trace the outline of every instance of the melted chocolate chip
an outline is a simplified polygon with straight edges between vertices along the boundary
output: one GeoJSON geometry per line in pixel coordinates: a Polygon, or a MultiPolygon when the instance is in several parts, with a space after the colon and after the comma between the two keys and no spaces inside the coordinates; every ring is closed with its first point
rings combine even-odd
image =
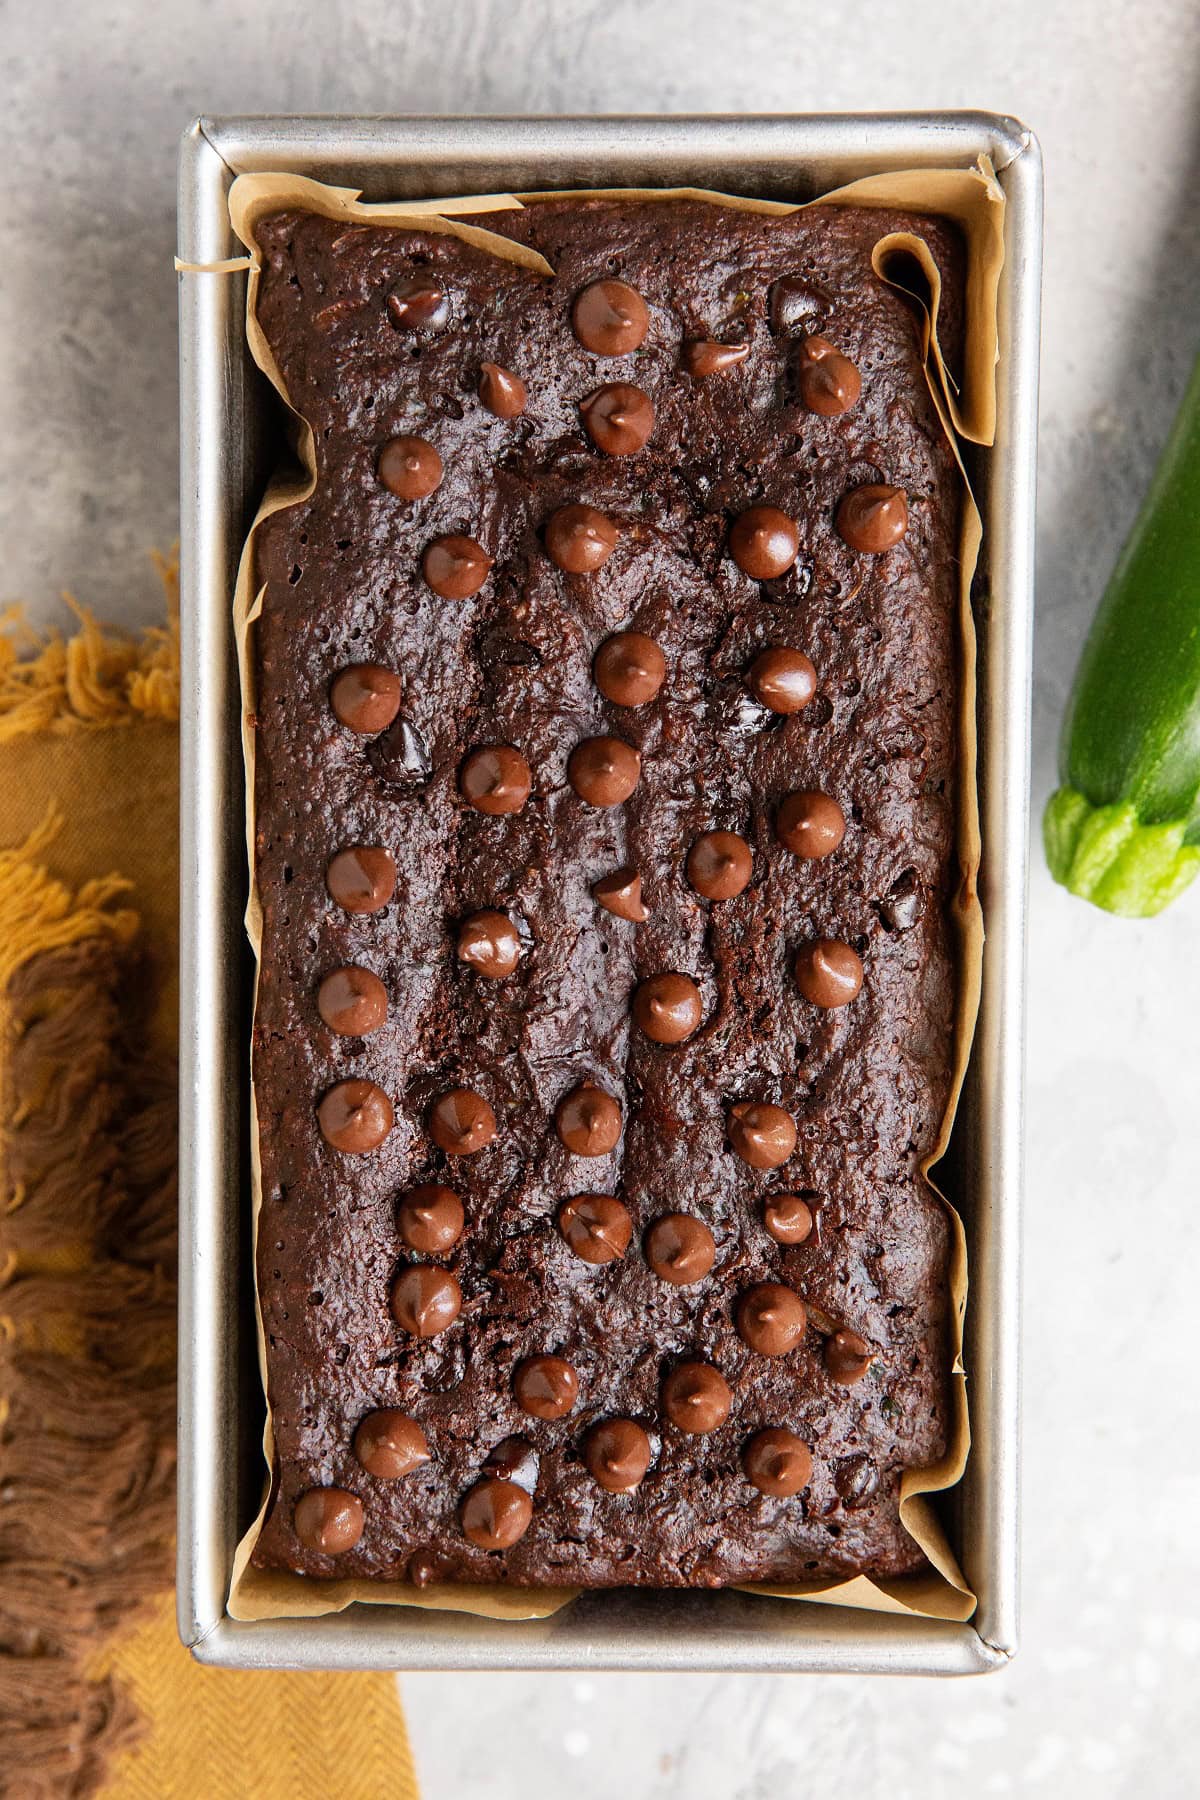
{"type": "Polygon", "coordinates": [[[634,792],[640,776],[641,760],[639,752],[621,739],[609,736],[599,736],[582,740],[571,753],[567,769],[568,779],[576,794],[589,805],[599,808],[607,808],[623,803],[634,792]]]}
{"type": "Polygon", "coordinates": [[[758,1102],[742,1102],[731,1106],[729,1116],[729,1136],[733,1151],[753,1168],[770,1169],[782,1165],[794,1152],[797,1140],[797,1128],[789,1113],[777,1105],[758,1102]]]}
{"type": "Polygon", "coordinates": [[[478,542],[467,536],[452,534],[432,540],[422,555],[422,573],[427,585],[442,599],[465,600],[475,595],[484,584],[492,566],[492,560],[478,542]]]}
{"type": "Polygon", "coordinates": [[[497,1125],[494,1110],[483,1096],[466,1087],[456,1087],[441,1095],[428,1110],[428,1131],[436,1145],[449,1155],[473,1155],[485,1148],[496,1137],[497,1125]]]}
{"type": "Polygon", "coordinates": [[[462,921],[458,931],[456,949],[458,960],[482,975],[494,980],[505,978],[516,969],[520,954],[520,941],[515,927],[506,913],[486,909],[471,915],[462,921]]]}
{"type": "Polygon", "coordinates": [[[749,344],[722,343],[714,340],[698,339],[684,343],[682,355],[683,365],[689,375],[700,380],[717,373],[722,373],[742,362],[749,354],[749,344]]]}
{"type": "Polygon", "coordinates": [[[776,332],[789,335],[803,329],[831,305],[830,296],[822,287],[799,276],[785,276],[776,281],[771,288],[769,305],[771,325],[776,332]]]}
{"type": "Polygon", "coordinates": [[[763,1203],[763,1220],[766,1231],[777,1242],[788,1246],[802,1244],[811,1236],[814,1224],[813,1212],[801,1196],[789,1193],[773,1195],[763,1203]]]}
{"type": "Polygon", "coordinates": [[[780,1283],[768,1282],[756,1285],[741,1295],[736,1306],[736,1322],[738,1333],[750,1349],[763,1356],[774,1357],[788,1354],[802,1341],[807,1327],[807,1313],[804,1303],[794,1290],[780,1283]]]}
{"type": "Polygon", "coordinates": [[[640,1030],[655,1043],[669,1045],[681,1044],[696,1031],[703,1017],[703,1005],[700,991],[690,978],[676,972],[669,972],[650,977],[640,983],[634,995],[633,1017],[640,1030]]]}
{"type": "Polygon", "coordinates": [[[592,573],[604,565],[619,542],[620,530],[607,515],[592,506],[576,503],[559,508],[547,519],[544,536],[547,553],[558,568],[572,574],[592,573]]]}
{"type": "Polygon", "coordinates": [[[804,339],[800,347],[799,385],[802,402],[808,411],[818,415],[835,416],[850,410],[858,401],[861,391],[861,378],[855,365],[825,338],[814,335],[804,339]]]}
{"type": "Polygon", "coordinates": [[[878,1471],[867,1456],[860,1455],[839,1459],[835,1470],[834,1485],[845,1507],[852,1510],[867,1503],[877,1491],[879,1484],[878,1471]]]}
{"type": "Polygon", "coordinates": [[[367,752],[368,761],[379,777],[393,787],[409,794],[415,794],[427,786],[433,775],[432,759],[424,736],[410,720],[400,717],[371,744],[367,752]]]}
{"type": "Polygon", "coordinates": [[[471,752],[460,767],[458,785],[463,798],[475,809],[489,816],[498,816],[521,812],[532,789],[532,776],[527,761],[514,747],[507,745],[484,745],[471,752]]]}
{"type": "Polygon", "coordinates": [[[387,989],[377,976],[364,968],[349,965],[333,971],[322,980],[317,995],[317,1008],[322,1021],[340,1036],[353,1037],[367,1036],[377,1030],[386,1022],[388,1006],[387,989]]]}
{"type": "Polygon", "coordinates": [[[892,884],[884,898],[877,905],[877,911],[888,930],[903,931],[911,929],[922,917],[925,909],[925,895],[915,870],[907,867],[892,884]]]}
{"type": "Polygon", "coordinates": [[[579,1384],[577,1373],[571,1363],[561,1357],[543,1354],[527,1358],[519,1364],[514,1376],[514,1396],[519,1407],[530,1415],[545,1421],[555,1421],[567,1415],[574,1407],[578,1398],[579,1384]]]}
{"type": "Polygon", "coordinates": [[[840,1385],[853,1386],[867,1374],[874,1358],[869,1343],[858,1333],[842,1327],[827,1338],[824,1345],[824,1359],[826,1368],[832,1379],[840,1385]]]}
{"type": "Polygon", "coordinates": [[[488,1454],[483,1465],[483,1474],[515,1483],[532,1496],[536,1487],[540,1464],[538,1452],[528,1439],[520,1435],[512,1435],[498,1442],[488,1454]]]}
{"type": "Polygon", "coordinates": [[[341,850],[331,860],[326,869],[326,886],[331,898],[346,911],[355,914],[369,914],[379,911],[392,900],[396,883],[396,869],[394,859],[388,850],[377,846],[355,846],[341,850]]]}
{"type": "Polygon", "coordinates": [[[477,659],[486,672],[494,676],[501,671],[512,668],[539,669],[543,660],[541,651],[533,644],[513,636],[502,627],[496,626],[486,630],[479,639],[476,651],[477,659]]]}
{"type": "Polygon", "coordinates": [[[407,331],[430,332],[441,330],[450,320],[450,306],[444,289],[435,281],[425,276],[412,276],[396,283],[387,296],[386,306],[393,323],[400,329],[407,331]]]}
{"type": "Polygon", "coordinates": [[[417,1551],[409,1559],[406,1572],[408,1580],[418,1588],[423,1588],[436,1581],[440,1567],[436,1557],[427,1551],[417,1551]]]}

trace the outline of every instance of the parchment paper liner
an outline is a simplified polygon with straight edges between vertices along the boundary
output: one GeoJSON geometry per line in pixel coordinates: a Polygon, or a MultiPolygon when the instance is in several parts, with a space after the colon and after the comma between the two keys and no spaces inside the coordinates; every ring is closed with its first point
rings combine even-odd
{"type": "MultiPolygon", "coordinates": [[[[998,358],[997,291],[1003,256],[1003,195],[985,158],[975,170],[904,171],[861,179],[809,202],[945,214],[959,224],[967,244],[966,341],[961,392],[944,363],[937,337],[941,276],[923,239],[907,232],[884,235],[872,251],[876,273],[888,280],[889,264],[900,252],[917,258],[928,284],[931,305],[924,319],[925,369],[931,393],[963,474],[964,495],[960,547],[960,724],[957,841],[960,881],[950,906],[958,947],[955,1054],[949,1099],[936,1144],[921,1166],[925,1176],[946,1150],[964,1080],[979,1002],[984,927],[976,889],[980,854],[975,703],[976,642],[969,595],[983,530],[958,449],[958,435],[985,446],[995,438],[995,369],[998,358]]],[[[287,404],[285,383],[255,316],[261,263],[254,230],[260,217],[292,208],[375,225],[410,226],[459,238],[499,257],[552,276],[555,271],[538,252],[462,220],[568,195],[649,201],[687,197],[779,217],[805,208],[688,188],[565,190],[544,194],[494,195],[396,205],[360,203],[357,192],[298,177],[265,173],[238,176],[228,197],[233,226],[250,255],[218,265],[177,264],[187,273],[219,272],[248,266],[247,335],[253,357],[287,404]]],[[[967,1293],[966,1242],[960,1217],[939,1192],[950,1223],[949,1282],[953,1339],[951,1439],[939,1463],[901,1476],[901,1521],[929,1557],[930,1569],[914,1576],[787,1585],[747,1584],[740,1591],[901,1614],[965,1621],[976,1605],[927,1495],[953,1486],[962,1475],[971,1444],[961,1340],[967,1293]]],[[[423,1591],[399,1581],[319,1580],[251,1567],[249,1559],[266,1514],[269,1480],[261,1509],[235,1554],[228,1611],[240,1620],[323,1615],[359,1602],[462,1611],[493,1619],[528,1620],[549,1617],[585,1590],[448,1583],[423,1591]]],[[[310,425],[293,411],[303,475],[271,483],[244,545],[234,599],[234,621],[243,697],[242,732],[246,773],[246,831],[252,882],[245,923],[257,964],[261,950],[261,910],[254,881],[254,737],[249,722],[257,704],[252,632],[266,590],[252,591],[254,532],[262,519],[309,496],[317,483],[310,425]]],[[[251,1174],[255,1238],[262,1201],[257,1117],[251,1083],[251,1174]]],[[[256,1286],[259,1364],[266,1393],[265,1340],[256,1286]]],[[[273,1462],[272,1420],[268,1406],[263,1445],[269,1471],[273,1462]]]]}

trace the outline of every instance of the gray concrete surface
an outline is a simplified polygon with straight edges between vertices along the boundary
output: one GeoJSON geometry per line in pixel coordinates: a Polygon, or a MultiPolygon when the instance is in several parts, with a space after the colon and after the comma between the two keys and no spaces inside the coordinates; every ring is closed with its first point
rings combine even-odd
{"type": "MultiPolygon", "coordinates": [[[[175,286],[171,268],[175,136],[197,111],[543,111],[985,106],[1022,115],[1042,136],[1048,179],[1035,803],[1050,785],[1058,715],[1086,621],[1146,482],[1200,337],[1200,224],[1191,186],[1200,126],[1200,16],[1192,0],[1030,0],[971,12],[920,0],[815,8],[790,0],[654,5],[645,0],[325,0],[325,4],[120,0],[51,7],[3,7],[0,250],[0,598],[23,598],[48,620],[65,585],[116,619],[148,620],[158,599],[142,550],[175,534],[175,286]]],[[[1036,858],[1032,898],[1024,1650],[1009,1672],[985,1683],[633,1678],[406,1678],[403,1685],[428,1800],[777,1799],[830,1793],[862,1800],[965,1795],[1182,1797],[1200,1791],[1195,1692],[1200,1646],[1200,1466],[1194,1333],[1200,1158],[1196,1128],[1199,892],[1153,925],[1114,923],[1054,890],[1036,858]]]]}

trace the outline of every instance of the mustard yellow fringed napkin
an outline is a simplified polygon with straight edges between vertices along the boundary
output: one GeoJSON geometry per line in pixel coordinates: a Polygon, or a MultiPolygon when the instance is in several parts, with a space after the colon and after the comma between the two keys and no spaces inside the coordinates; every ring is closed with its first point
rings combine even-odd
{"type": "Polygon", "coordinates": [[[161,561],[169,622],[138,640],[104,632],[81,608],[75,636],[35,640],[11,614],[0,637],[0,1746],[0,1788],[16,1800],[99,1794],[162,1800],[303,1799],[416,1800],[416,1784],[394,1681],[388,1675],[240,1675],[198,1668],[176,1641],[172,1591],[174,1510],[176,877],[179,664],[176,567],[161,561]]]}

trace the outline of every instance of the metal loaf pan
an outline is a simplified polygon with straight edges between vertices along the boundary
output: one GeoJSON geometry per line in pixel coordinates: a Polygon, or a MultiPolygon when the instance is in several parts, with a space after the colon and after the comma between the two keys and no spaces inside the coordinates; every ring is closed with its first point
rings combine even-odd
{"type": "Polygon", "coordinates": [[[1000,1668],[1015,1651],[1017,1622],[1018,1300],[1029,723],[1042,182],[1037,140],[1015,120],[982,113],[928,115],[542,118],[200,118],[181,140],[178,254],[198,264],[236,256],[225,200],[239,171],[291,171],[362,189],[371,200],[587,186],[690,185],[801,201],[863,175],[910,166],[968,166],[987,154],[1007,197],[997,445],[970,458],[986,529],[978,582],[980,763],[984,854],[981,887],[987,934],[980,1024],[947,1178],[967,1224],[972,1281],[966,1333],[974,1442],[969,1468],[949,1507],[951,1531],[980,1606],[968,1625],[724,1593],[621,1591],[589,1595],[545,1622],[500,1623],[458,1613],[372,1605],[321,1618],[239,1624],[225,1612],[234,1549],[262,1494],[261,1417],[250,1257],[247,1116],[250,965],[241,925],[246,883],[238,692],[229,612],[238,554],[268,468],[269,393],[244,349],[244,273],[180,275],[183,595],[180,1360],[178,1615],[181,1637],[202,1662],[238,1667],[796,1671],[965,1674],[1000,1668]]]}

